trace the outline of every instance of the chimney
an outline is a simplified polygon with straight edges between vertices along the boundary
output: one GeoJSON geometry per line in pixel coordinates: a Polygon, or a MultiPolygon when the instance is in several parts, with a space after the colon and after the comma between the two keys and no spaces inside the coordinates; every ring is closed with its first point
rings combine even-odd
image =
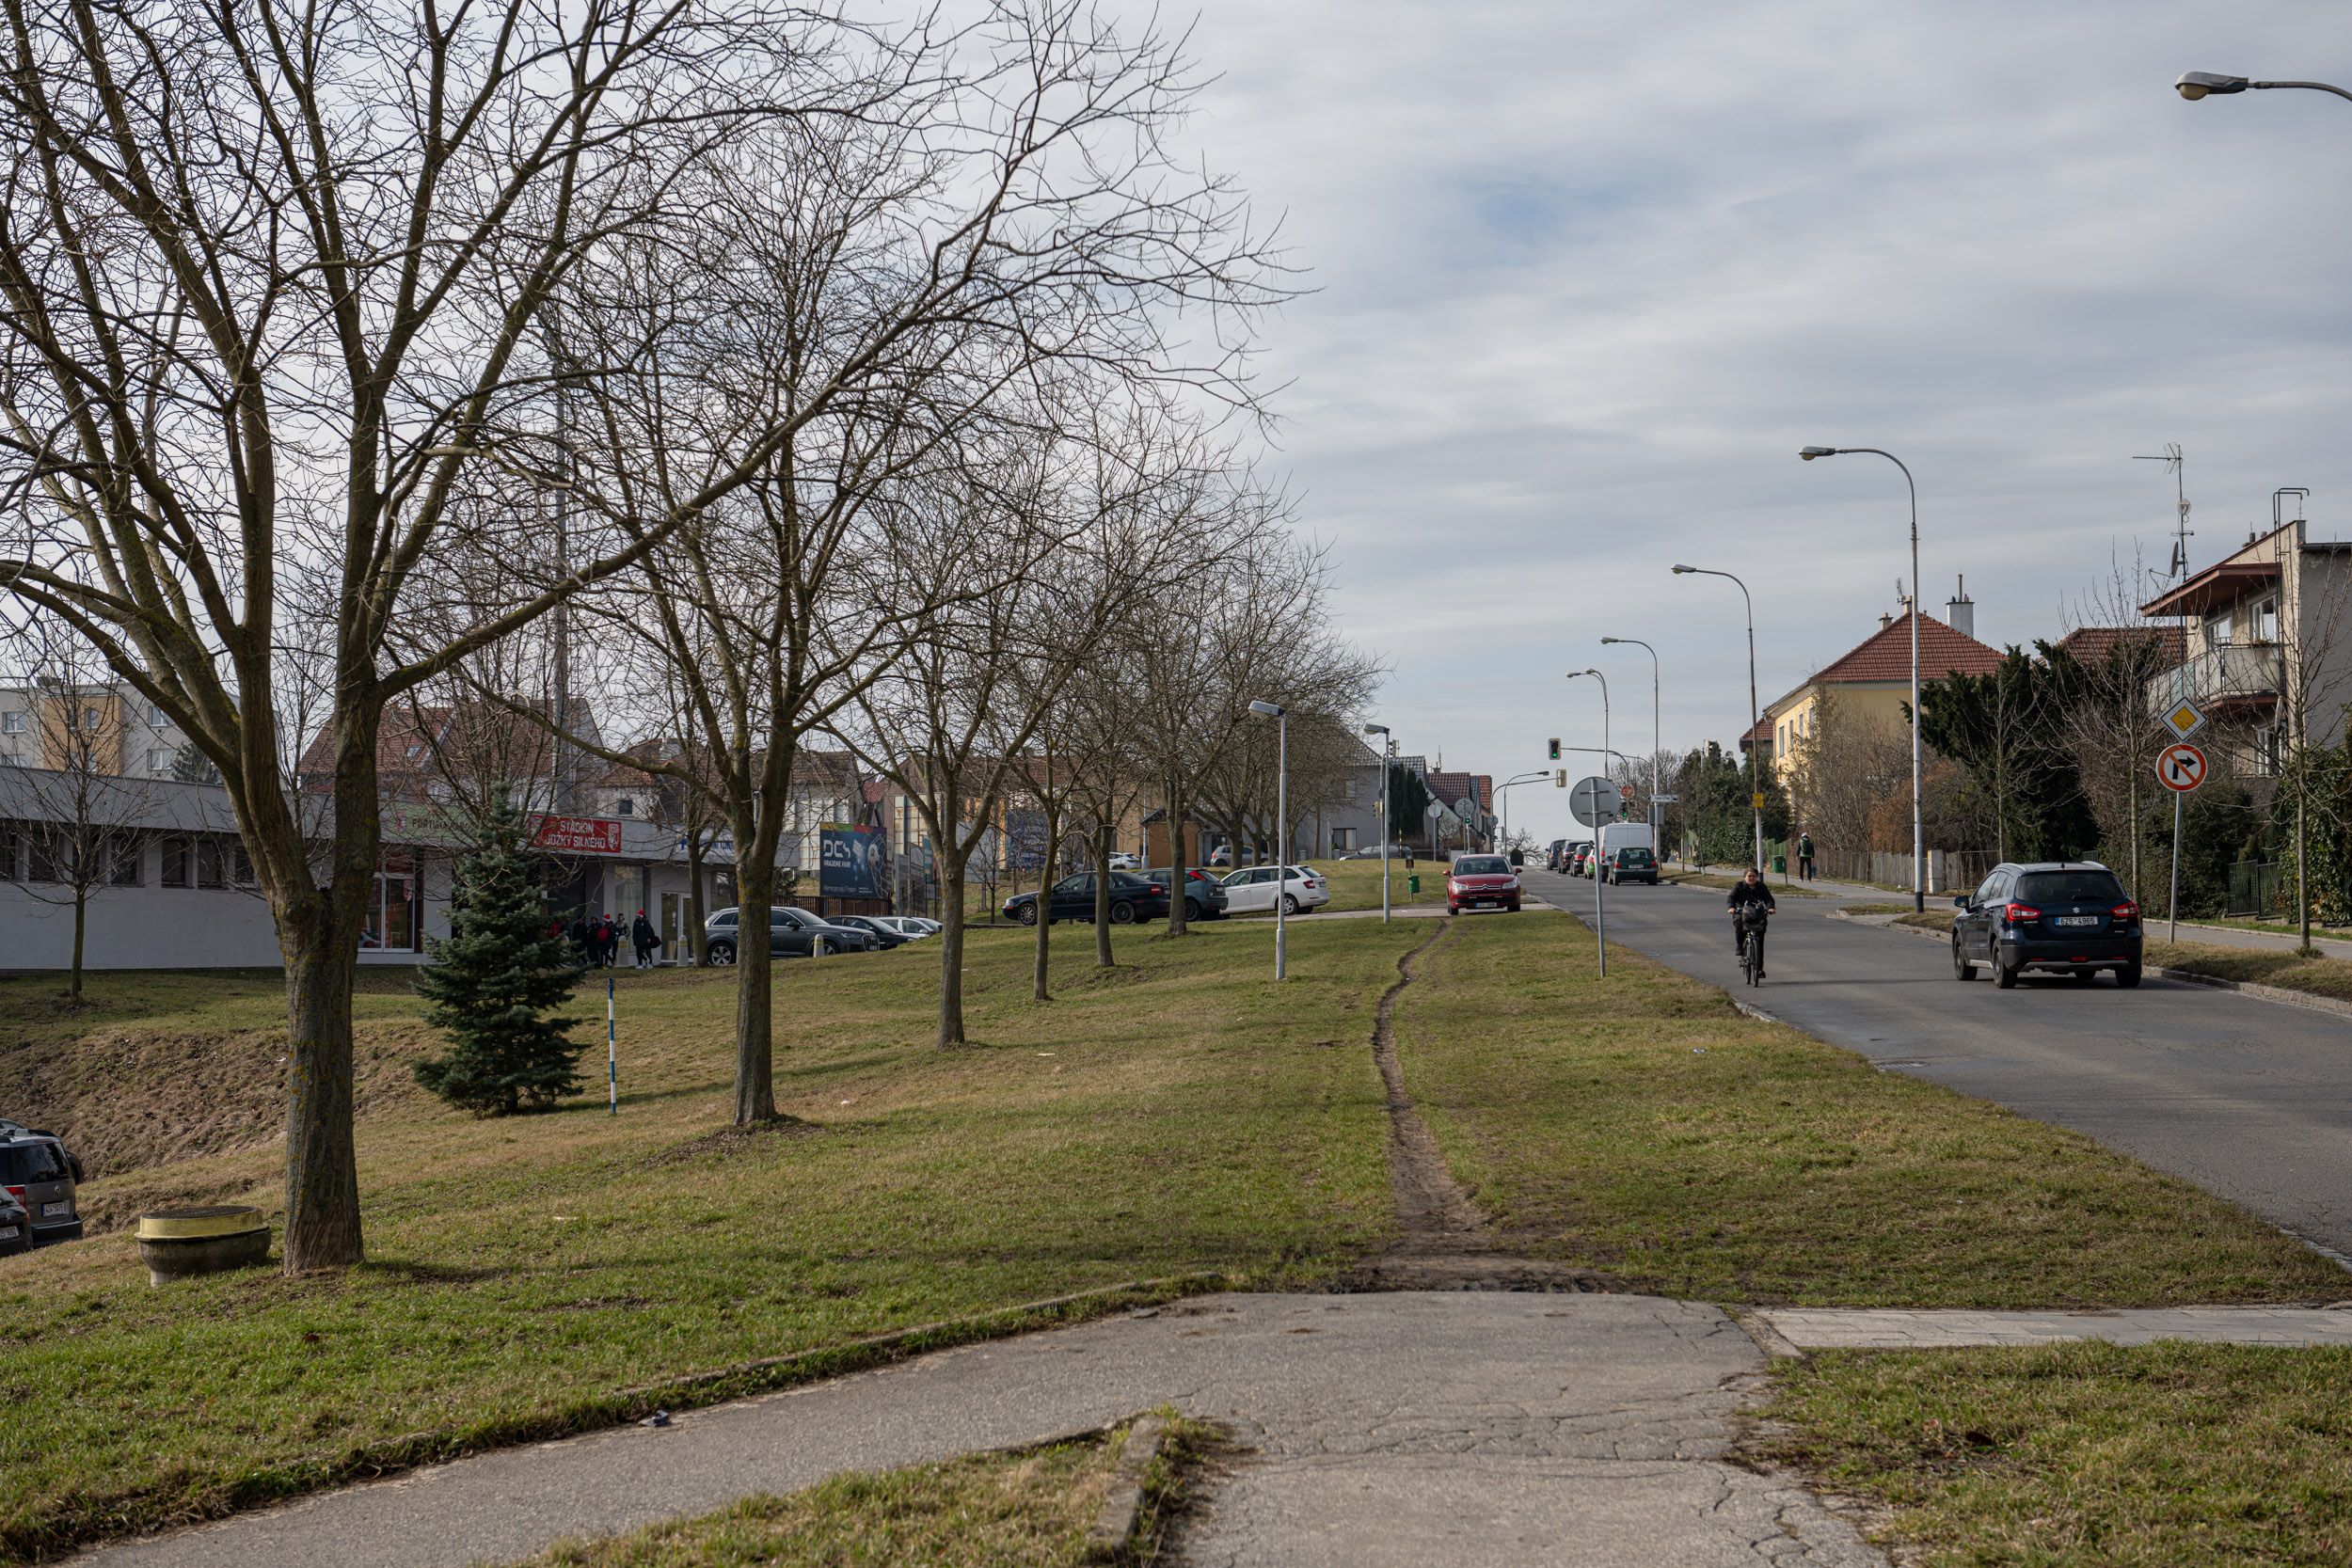
{"type": "Polygon", "coordinates": [[[1888,629],[1894,625],[1895,617],[1891,612],[1883,612],[1880,618],[1880,625],[1882,631],[1888,629]]]}
{"type": "Polygon", "coordinates": [[[1955,595],[1947,604],[1947,622],[1951,627],[1964,636],[1974,639],[1974,604],[1964,592],[1964,576],[1958,579],[1959,585],[1955,595]]]}

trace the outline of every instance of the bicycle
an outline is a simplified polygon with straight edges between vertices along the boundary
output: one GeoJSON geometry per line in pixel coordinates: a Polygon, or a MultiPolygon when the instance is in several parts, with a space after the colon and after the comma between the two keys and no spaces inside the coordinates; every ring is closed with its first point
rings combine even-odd
{"type": "Polygon", "coordinates": [[[1743,906],[1736,918],[1740,934],[1740,964],[1743,978],[1750,987],[1759,985],[1764,974],[1764,937],[1771,911],[1759,903],[1743,906]]]}

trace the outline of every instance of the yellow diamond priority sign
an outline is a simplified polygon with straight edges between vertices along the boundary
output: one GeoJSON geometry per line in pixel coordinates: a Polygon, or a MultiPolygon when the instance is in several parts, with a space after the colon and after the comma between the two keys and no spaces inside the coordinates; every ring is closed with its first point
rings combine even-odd
{"type": "Polygon", "coordinates": [[[2192,703],[2185,699],[2175,703],[2162,714],[2162,723],[2179,739],[2185,740],[2202,727],[2206,721],[2201,711],[2192,703]]]}

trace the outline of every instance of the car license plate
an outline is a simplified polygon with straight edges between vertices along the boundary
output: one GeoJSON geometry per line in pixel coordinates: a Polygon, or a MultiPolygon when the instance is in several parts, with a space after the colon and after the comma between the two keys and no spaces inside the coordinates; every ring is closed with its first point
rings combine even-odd
{"type": "Polygon", "coordinates": [[[44,1202],[41,1212],[44,1218],[63,1217],[71,1214],[71,1201],[44,1202]]]}
{"type": "Polygon", "coordinates": [[[1474,901],[1474,908],[1492,908],[1497,907],[1497,900],[1482,899],[1474,901]]]}
{"type": "Polygon", "coordinates": [[[2091,927],[2097,925],[2100,917],[2093,915],[2057,916],[2055,924],[2060,927],[2091,927]]]}

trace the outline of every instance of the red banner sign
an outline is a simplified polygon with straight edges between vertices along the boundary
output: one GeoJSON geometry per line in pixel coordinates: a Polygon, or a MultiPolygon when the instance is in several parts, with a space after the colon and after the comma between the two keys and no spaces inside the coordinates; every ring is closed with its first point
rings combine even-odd
{"type": "Polygon", "coordinates": [[[618,855],[622,848],[622,825],[619,820],[559,816],[535,816],[531,847],[538,849],[618,855]]]}

